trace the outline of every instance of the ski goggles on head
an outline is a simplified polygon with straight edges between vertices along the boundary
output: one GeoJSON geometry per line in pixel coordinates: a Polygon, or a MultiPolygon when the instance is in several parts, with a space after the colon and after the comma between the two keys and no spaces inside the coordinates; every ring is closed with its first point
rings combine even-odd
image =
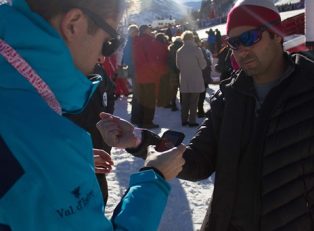
{"type": "Polygon", "coordinates": [[[252,46],[260,41],[262,37],[262,34],[266,29],[265,25],[257,28],[244,32],[238,36],[232,37],[228,37],[227,36],[226,41],[228,45],[232,50],[236,50],[239,49],[240,45],[242,45],[246,47],[248,47],[252,46]]]}

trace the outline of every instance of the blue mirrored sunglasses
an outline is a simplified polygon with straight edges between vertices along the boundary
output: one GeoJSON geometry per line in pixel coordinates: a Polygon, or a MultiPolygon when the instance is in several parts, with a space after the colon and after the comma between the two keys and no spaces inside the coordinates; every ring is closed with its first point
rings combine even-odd
{"type": "Polygon", "coordinates": [[[110,35],[111,39],[107,41],[104,42],[102,48],[102,55],[106,57],[107,57],[113,54],[120,46],[123,42],[125,40],[121,39],[121,38],[117,31],[113,28],[101,18],[101,17],[94,13],[90,10],[86,8],[80,8],[96,25],[110,35]]]}
{"type": "Polygon", "coordinates": [[[267,29],[265,28],[267,27],[263,26],[244,32],[238,36],[234,37],[230,37],[226,38],[226,41],[228,45],[231,49],[235,50],[239,49],[240,45],[242,45],[246,47],[248,47],[252,46],[261,40],[262,36],[262,33],[267,29]]]}

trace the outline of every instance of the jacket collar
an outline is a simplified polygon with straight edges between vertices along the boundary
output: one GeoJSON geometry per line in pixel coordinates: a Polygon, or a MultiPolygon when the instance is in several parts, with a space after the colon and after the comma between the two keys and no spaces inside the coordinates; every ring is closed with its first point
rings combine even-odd
{"type": "Polygon", "coordinates": [[[196,43],[194,41],[190,40],[185,40],[187,41],[183,41],[183,45],[188,46],[196,46],[196,43]]]}
{"type": "Polygon", "coordinates": [[[255,90],[253,81],[251,77],[247,75],[246,74],[243,70],[242,71],[241,69],[237,71],[232,73],[231,77],[221,82],[220,87],[221,91],[226,95],[231,89],[238,91],[239,93],[253,97],[255,97],[255,90]]]}
{"type": "MultiPolygon", "coordinates": [[[[55,95],[60,104],[64,112],[79,112],[84,108],[97,86],[87,79],[84,74],[79,71],[75,66],[71,55],[64,41],[53,27],[44,19],[30,10],[25,0],[13,0],[13,7],[6,5],[0,5],[0,12],[0,37],[3,39],[17,51],[49,86],[55,95]],[[8,21],[10,21],[10,25],[6,25],[8,21]]],[[[0,86],[8,88],[17,88],[29,91],[35,91],[28,82],[24,80],[21,76],[16,75],[8,63],[0,56],[0,71],[6,72],[0,75],[0,86]],[[7,78],[2,76],[8,76],[7,78]]]]}

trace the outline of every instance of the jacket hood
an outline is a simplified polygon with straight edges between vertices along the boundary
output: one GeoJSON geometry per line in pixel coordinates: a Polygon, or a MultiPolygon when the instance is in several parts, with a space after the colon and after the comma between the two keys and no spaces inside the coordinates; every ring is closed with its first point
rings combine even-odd
{"type": "MultiPolygon", "coordinates": [[[[6,5],[0,5],[0,38],[2,39],[16,50],[48,85],[55,95],[61,105],[63,112],[78,112],[82,110],[87,103],[90,97],[98,85],[92,83],[74,64],[71,54],[64,41],[55,29],[45,20],[37,14],[31,11],[25,0],[14,0],[12,6],[6,5]]],[[[37,91],[23,77],[17,74],[13,67],[0,55],[0,86],[4,88],[19,89],[30,91],[37,91]]]]}

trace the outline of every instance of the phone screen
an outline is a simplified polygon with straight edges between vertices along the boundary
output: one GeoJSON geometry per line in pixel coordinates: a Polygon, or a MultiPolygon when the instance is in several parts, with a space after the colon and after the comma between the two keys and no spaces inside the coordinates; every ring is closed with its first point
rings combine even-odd
{"type": "Polygon", "coordinates": [[[157,144],[156,149],[158,151],[164,151],[172,148],[178,145],[182,142],[184,138],[184,134],[183,133],[169,130],[165,132],[161,138],[161,141],[157,144]]]}

